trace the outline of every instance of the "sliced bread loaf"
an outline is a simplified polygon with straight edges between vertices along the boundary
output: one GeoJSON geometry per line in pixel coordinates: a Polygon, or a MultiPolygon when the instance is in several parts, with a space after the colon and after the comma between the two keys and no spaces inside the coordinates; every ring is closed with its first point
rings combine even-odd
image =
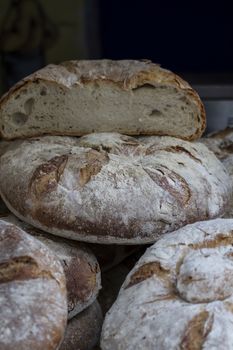
{"type": "Polygon", "coordinates": [[[35,136],[46,134],[55,135],[71,135],[78,136],[94,132],[119,132],[131,135],[169,135],[189,140],[200,138],[205,128],[205,114],[203,106],[197,93],[183,80],[179,76],[148,61],[124,60],[120,61],[102,60],[93,60],[91,61],[69,61],[56,66],[52,64],[27,77],[14,86],[0,101],[0,133],[4,139],[10,139],[35,136]]]}

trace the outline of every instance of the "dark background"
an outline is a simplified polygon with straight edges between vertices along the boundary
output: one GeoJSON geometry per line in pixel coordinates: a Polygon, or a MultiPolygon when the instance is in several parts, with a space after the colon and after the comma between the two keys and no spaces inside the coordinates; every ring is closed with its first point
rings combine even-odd
{"type": "Polygon", "coordinates": [[[106,57],[115,59],[130,58],[147,58],[177,72],[194,73],[199,74],[226,75],[233,72],[233,16],[232,3],[227,1],[168,1],[164,0],[146,1],[125,1],[121,0],[115,1],[103,0],[99,0],[100,33],[101,37],[102,53],[102,57],[106,57]]]}
{"type": "Polygon", "coordinates": [[[74,59],[91,59],[98,58],[121,59],[149,59],[179,74],[192,84],[232,84],[233,78],[233,18],[232,1],[214,1],[206,0],[198,1],[154,0],[60,0],[0,0],[0,17],[2,21],[0,25],[0,94],[4,92],[18,80],[49,63],[58,63],[65,60],[74,59]],[[41,40],[41,44],[34,48],[29,49],[32,35],[43,27],[44,18],[49,23],[55,25],[57,35],[53,42],[48,47],[44,48],[45,36],[41,40]],[[4,47],[3,42],[11,43],[11,34],[19,32],[28,23],[28,38],[21,48],[10,52],[4,47]],[[8,35],[3,23],[5,18],[5,25],[10,22],[11,16],[15,16],[8,35]],[[33,23],[33,17],[37,24],[33,23]]]}

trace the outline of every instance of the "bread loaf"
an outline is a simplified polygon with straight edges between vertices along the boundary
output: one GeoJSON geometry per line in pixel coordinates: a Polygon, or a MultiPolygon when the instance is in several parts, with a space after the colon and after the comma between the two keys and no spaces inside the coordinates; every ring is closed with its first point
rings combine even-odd
{"type": "Polygon", "coordinates": [[[154,242],[161,234],[170,232],[186,224],[223,215],[229,199],[232,187],[229,177],[221,163],[204,145],[181,140],[170,137],[147,137],[140,140],[118,134],[93,134],[89,137],[79,138],[46,136],[27,140],[12,142],[0,159],[0,195],[10,210],[21,219],[47,232],[73,239],[98,243],[136,244],[154,242]]]}
{"type": "Polygon", "coordinates": [[[197,93],[182,79],[168,70],[163,69],[159,66],[148,61],[124,60],[120,61],[102,60],[91,61],[69,61],[56,66],[52,64],[27,77],[14,86],[0,101],[0,133],[4,139],[9,139],[36,136],[46,134],[79,136],[93,132],[119,132],[131,135],[170,135],[190,140],[200,138],[205,128],[205,112],[201,101],[197,93]]]}
{"type": "Polygon", "coordinates": [[[101,345],[102,350],[115,350],[119,349],[136,350],[152,349],[169,350],[189,349],[228,350],[233,348],[233,219],[216,219],[209,221],[196,223],[182,228],[163,237],[148,249],[127,277],[114,304],[106,316],[103,327],[101,345]]]}
{"type": "Polygon", "coordinates": [[[85,246],[79,242],[76,242],[60,238],[46,233],[20,220],[12,214],[9,214],[1,217],[1,220],[12,223],[21,228],[26,232],[34,236],[43,243],[59,258],[64,270],[66,278],[66,282],[68,303],[68,317],[71,318],[89,306],[96,298],[101,286],[100,268],[96,259],[92,252],[85,246]]]}
{"type": "Polygon", "coordinates": [[[96,300],[92,305],[70,320],[69,321],[65,332],[65,336],[63,342],[58,350],[93,350],[93,347],[99,342],[103,320],[102,312],[100,306],[96,300]]]}
{"type": "MultiPolygon", "coordinates": [[[[233,128],[231,127],[227,127],[229,128],[215,132],[204,137],[201,140],[210,150],[214,152],[217,157],[219,158],[227,170],[230,177],[231,182],[233,185],[233,128]]],[[[225,212],[224,217],[229,218],[233,218],[233,194],[232,192],[232,197],[230,202],[226,209],[226,214],[225,212]]]]}
{"type": "Polygon", "coordinates": [[[58,349],[59,345],[62,340],[66,324],[67,314],[67,298],[66,293],[65,278],[62,267],[59,261],[48,248],[36,239],[27,234],[16,226],[0,220],[0,349],[5,350],[13,350],[17,349],[28,350],[51,350],[58,349]]]}
{"type": "MultiPolygon", "coordinates": [[[[0,197],[0,218],[4,219],[8,217],[13,218],[18,221],[18,225],[23,224],[25,230],[30,233],[40,234],[38,238],[46,237],[44,244],[48,239],[51,240],[52,247],[54,241],[61,245],[61,250],[64,242],[70,246],[76,247],[77,251],[84,249],[85,252],[88,248],[88,253],[91,259],[94,263],[96,257],[99,266],[95,269],[92,263],[90,266],[90,269],[97,270],[96,277],[96,281],[98,286],[100,286],[99,273],[99,269],[100,267],[101,272],[105,272],[121,263],[125,259],[136,252],[141,250],[141,246],[137,245],[119,245],[109,244],[107,250],[105,245],[97,244],[91,244],[85,243],[85,246],[78,241],[70,240],[56,236],[51,235],[41,230],[37,229],[31,225],[24,222],[18,219],[11,213],[4,203],[0,197]],[[26,227],[28,227],[29,231],[26,230],[26,227]],[[94,256],[90,253],[94,253],[94,256]]],[[[84,284],[87,288],[86,284],[87,280],[84,280],[85,284],[84,284]]],[[[93,291],[93,292],[95,296],[95,291],[93,291]]],[[[83,290],[84,285],[81,289],[83,290]]]]}
{"type": "Polygon", "coordinates": [[[220,159],[226,168],[232,179],[233,182],[233,130],[232,126],[227,128],[219,131],[208,135],[200,140],[202,142],[212,151],[214,152],[216,156],[220,159]]]}

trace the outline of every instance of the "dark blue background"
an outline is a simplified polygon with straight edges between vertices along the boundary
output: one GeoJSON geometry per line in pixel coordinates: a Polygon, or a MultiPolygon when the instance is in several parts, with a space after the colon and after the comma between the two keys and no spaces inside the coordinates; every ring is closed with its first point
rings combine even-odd
{"type": "Polygon", "coordinates": [[[132,58],[148,58],[172,70],[182,72],[233,72],[233,13],[231,1],[181,1],[168,1],[164,0],[154,1],[145,0],[140,1],[122,0],[99,0],[101,33],[102,43],[102,56],[113,59],[132,58]]]}

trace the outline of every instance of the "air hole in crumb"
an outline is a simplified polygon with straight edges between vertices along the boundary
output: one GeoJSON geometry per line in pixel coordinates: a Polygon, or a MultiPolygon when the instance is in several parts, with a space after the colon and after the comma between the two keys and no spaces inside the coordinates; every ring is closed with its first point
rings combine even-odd
{"type": "Polygon", "coordinates": [[[187,102],[187,98],[184,96],[182,96],[178,99],[183,102],[187,102]]]}
{"type": "Polygon", "coordinates": [[[47,89],[44,87],[43,87],[40,92],[41,97],[42,96],[46,96],[47,94],[47,89]]]}
{"type": "Polygon", "coordinates": [[[28,120],[28,116],[20,112],[17,112],[13,114],[12,117],[12,122],[17,125],[19,126],[23,126],[27,121],[28,120]]]}
{"type": "Polygon", "coordinates": [[[24,109],[26,114],[29,115],[31,112],[33,108],[35,102],[34,98],[31,98],[27,100],[24,104],[24,109]]]}
{"type": "Polygon", "coordinates": [[[141,86],[139,86],[132,88],[132,91],[135,91],[141,89],[141,88],[146,89],[152,89],[156,87],[148,83],[146,84],[145,84],[141,86]]]}
{"type": "Polygon", "coordinates": [[[149,115],[151,117],[155,117],[163,115],[162,114],[162,112],[156,109],[153,109],[149,115]]]}

